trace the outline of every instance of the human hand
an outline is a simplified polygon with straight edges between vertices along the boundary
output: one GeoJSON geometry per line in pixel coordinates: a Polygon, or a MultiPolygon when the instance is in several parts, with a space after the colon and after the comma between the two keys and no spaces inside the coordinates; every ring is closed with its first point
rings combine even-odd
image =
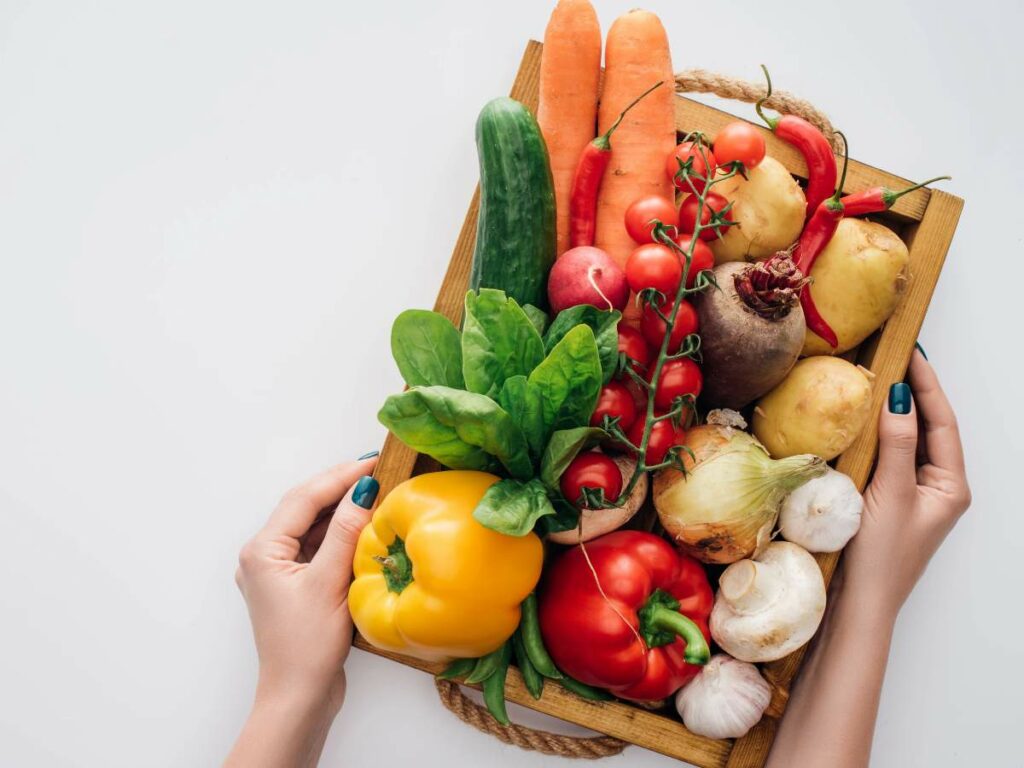
{"type": "Polygon", "coordinates": [[[257,705],[263,702],[326,714],[332,719],[342,704],[345,688],[344,663],[350,650],[353,628],[347,602],[354,551],[359,534],[369,520],[379,486],[369,475],[377,462],[375,456],[337,466],[288,491],[265,525],[240,551],[236,581],[247,603],[259,658],[257,705]]]}
{"type": "Polygon", "coordinates": [[[844,574],[847,585],[867,600],[895,616],[924,571],[930,559],[971,502],[957,420],[932,367],[921,353],[915,350],[909,369],[909,386],[898,382],[890,390],[889,405],[880,416],[879,455],[874,477],[866,491],[861,530],[844,551],[844,574]]]}

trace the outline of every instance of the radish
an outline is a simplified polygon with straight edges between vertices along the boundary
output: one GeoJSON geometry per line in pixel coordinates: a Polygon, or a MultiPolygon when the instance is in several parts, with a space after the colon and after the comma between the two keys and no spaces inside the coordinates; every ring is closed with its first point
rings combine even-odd
{"type": "Polygon", "coordinates": [[[580,305],[592,305],[603,310],[623,310],[628,302],[629,289],[625,273],[604,250],[590,246],[580,246],[569,250],[559,257],[550,271],[548,281],[548,295],[552,312],[556,314],[569,307],[580,305]]]}

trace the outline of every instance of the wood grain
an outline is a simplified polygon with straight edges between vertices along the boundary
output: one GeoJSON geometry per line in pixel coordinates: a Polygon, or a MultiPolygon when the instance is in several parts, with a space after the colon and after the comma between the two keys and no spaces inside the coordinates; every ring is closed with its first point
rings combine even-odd
{"type": "MultiPolygon", "coordinates": [[[[962,209],[963,201],[942,191],[921,190],[901,198],[890,214],[909,246],[911,278],[907,294],[884,328],[862,344],[852,357],[875,374],[871,420],[859,439],[838,459],[837,468],[849,475],[862,490],[869,480],[877,451],[877,417],[885,403],[890,385],[903,378],[962,209]]],[[[587,702],[554,685],[548,685],[540,701],[530,698],[517,671],[512,670],[505,690],[508,700],[705,768],[758,768],[764,765],[796,676],[806,651],[806,646],[781,660],[763,666],[763,672],[773,687],[773,698],[766,717],[748,735],[735,741],[706,739],[690,733],[674,716],[635,707],[623,702],[587,702]]],[[[434,308],[459,324],[474,246],[479,191],[473,196],[434,308]]],[[[416,453],[388,434],[375,474],[382,487],[381,497],[416,472],[436,470],[434,463],[416,453]]],[[[700,130],[712,135],[734,116],[685,98],[679,98],[676,113],[678,131],[700,130]]],[[[510,95],[536,111],[538,93],[541,43],[529,41],[510,95]]],[[[880,185],[898,189],[910,182],[859,162],[851,161],[846,191],[880,185]]],[[[796,176],[807,173],[802,159],[796,151],[764,129],[769,151],[796,176]]],[[[441,666],[376,650],[357,636],[357,647],[434,674],[441,666]]],[[[826,581],[830,580],[840,559],[838,554],[816,556],[826,581]]]]}

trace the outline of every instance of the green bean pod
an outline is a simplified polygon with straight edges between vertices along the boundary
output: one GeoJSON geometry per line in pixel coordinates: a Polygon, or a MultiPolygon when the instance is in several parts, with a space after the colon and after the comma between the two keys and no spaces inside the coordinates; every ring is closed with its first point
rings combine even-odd
{"type": "Polygon", "coordinates": [[[509,666],[511,661],[511,641],[506,641],[499,650],[497,667],[492,674],[483,680],[482,688],[484,702],[491,715],[501,724],[508,725],[510,721],[507,714],[505,698],[505,683],[509,666]]]}
{"type": "Polygon", "coordinates": [[[604,690],[587,685],[564,674],[558,682],[567,690],[586,700],[595,701],[609,701],[614,698],[610,693],[604,690]]]}
{"type": "Polygon", "coordinates": [[[521,632],[517,629],[512,638],[517,665],[523,678],[525,686],[530,694],[535,699],[539,699],[543,693],[544,678],[537,670],[531,661],[525,647],[521,632]]]}
{"type": "Polygon", "coordinates": [[[540,629],[537,605],[536,595],[532,593],[522,602],[520,629],[526,652],[535,669],[545,677],[557,680],[563,677],[562,673],[558,670],[546,649],[544,645],[540,629]]]}

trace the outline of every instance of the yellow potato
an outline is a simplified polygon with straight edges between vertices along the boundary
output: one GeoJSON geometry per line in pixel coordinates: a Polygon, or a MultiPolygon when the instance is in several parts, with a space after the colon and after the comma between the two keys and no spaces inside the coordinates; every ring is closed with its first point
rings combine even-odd
{"type": "Polygon", "coordinates": [[[869,417],[871,396],[871,381],[862,369],[841,358],[818,356],[801,359],[782,382],[760,400],[755,409],[752,422],[753,432],[775,459],[808,453],[816,455],[828,461],[836,457],[850,446],[863,429],[869,417]]]}
{"type": "Polygon", "coordinates": [[[880,224],[859,219],[842,219],[829,243],[816,260],[811,271],[812,282],[811,293],[818,310],[837,335],[839,346],[834,350],[819,336],[807,329],[802,356],[840,354],[858,345],[892,315],[909,282],[909,252],[902,240],[888,228],[880,224]]]}
{"type": "Polygon", "coordinates": [[[723,236],[709,241],[717,264],[733,261],[750,261],[764,259],[792,245],[799,237],[803,227],[806,209],[806,199],[803,191],[783,165],[767,155],[756,167],[748,171],[748,180],[738,175],[713,186],[712,190],[733,202],[732,217],[737,224],[727,228],[723,236]]]}

